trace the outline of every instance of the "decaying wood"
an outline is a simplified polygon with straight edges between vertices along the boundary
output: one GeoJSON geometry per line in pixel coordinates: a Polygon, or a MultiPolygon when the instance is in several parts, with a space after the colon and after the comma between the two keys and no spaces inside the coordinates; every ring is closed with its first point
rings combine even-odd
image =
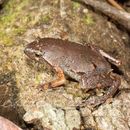
{"type": "Polygon", "coordinates": [[[116,8],[120,10],[124,10],[122,6],[121,8],[121,4],[120,6],[115,0],[107,0],[108,2],[116,8]]]}
{"type": "Polygon", "coordinates": [[[125,27],[129,32],[130,30],[130,13],[124,12],[126,11],[119,10],[104,2],[96,0],[74,0],[76,1],[84,3],[87,5],[91,6],[91,7],[95,8],[95,9],[100,11],[114,20],[125,27]]]}

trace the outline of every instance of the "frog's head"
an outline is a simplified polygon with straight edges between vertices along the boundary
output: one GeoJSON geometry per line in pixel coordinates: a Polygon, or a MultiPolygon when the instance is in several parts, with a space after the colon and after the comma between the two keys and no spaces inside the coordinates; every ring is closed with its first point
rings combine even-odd
{"type": "Polygon", "coordinates": [[[57,41],[51,38],[41,38],[43,39],[39,39],[33,42],[28,44],[25,49],[24,52],[28,57],[36,61],[43,62],[46,60],[46,61],[50,60],[50,58],[54,56],[54,52],[53,54],[54,50],[56,52],[57,49],[55,48],[58,48],[57,43],[56,45],[57,41]]]}
{"type": "Polygon", "coordinates": [[[40,42],[35,41],[27,45],[24,51],[25,54],[30,58],[37,61],[41,61],[43,58],[43,50],[44,50],[41,45],[40,42]]]}

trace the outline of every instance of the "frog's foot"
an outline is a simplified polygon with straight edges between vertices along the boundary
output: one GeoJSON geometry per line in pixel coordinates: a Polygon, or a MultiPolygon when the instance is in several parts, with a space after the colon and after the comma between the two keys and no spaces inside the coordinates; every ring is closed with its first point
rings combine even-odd
{"type": "Polygon", "coordinates": [[[66,81],[63,71],[60,67],[54,67],[54,69],[57,74],[57,79],[54,80],[50,82],[43,84],[39,85],[40,89],[43,89],[44,90],[53,88],[58,87],[64,84],[66,81]]]}
{"type": "MultiPolygon", "coordinates": [[[[90,99],[84,100],[83,100],[81,104],[77,105],[81,107],[89,106],[93,107],[93,108],[98,106],[107,101],[108,97],[102,96],[100,97],[94,96],[92,97],[88,98],[90,99]]],[[[110,98],[110,97],[109,96],[109,98],[110,98]]]]}
{"type": "Polygon", "coordinates": [[[90,98],[84,102],[80,104],[82,105],[80,106],[91,105],[93,107],[97,106],[103,103],[108,99],[112,97],[116,92],[118,88],[120,85],[121,81],[119,76],[113,73],[110,73],[109,75],[105,77],[106,76],[101,77],[101,75],[99,76],[100,75],[95,75],[95,78],[94,76],[90,78],[92,80],[87,79],[85,80],[88,80],[87,85],[88,86],[90,86],[89,89],[100,88],[104,88],[109,87],[109,88],[106,93],[102,96],[97,96],[90,98]]]}

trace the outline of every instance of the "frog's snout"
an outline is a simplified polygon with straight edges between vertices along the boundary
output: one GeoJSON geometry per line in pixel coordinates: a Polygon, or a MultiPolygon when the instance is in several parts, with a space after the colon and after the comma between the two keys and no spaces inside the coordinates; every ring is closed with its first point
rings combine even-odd
{"type": "Polygon", "coordinates": [[[26,47],[24,50],[24,52],[27,56],[31,58],[32,54],[33,54],[33,50],[30,48],[26,47]]]}
{"type": "Polygon", "coordinates": [[[27,47],[24,49],[24,53],[28,56],[30,51],[29,50],[27,47]]]}
{"type": "Polygon", "coordinates": [[[34,59],[34,57],[33,53],[30,48],[26,47],[24,50],[25,55],[29,58],[32,59],[34,59]]]}
{"type": "Polygon", "coordinates": [[[27,54],[27,47],[24,49],[24,53],[27,54]]]}

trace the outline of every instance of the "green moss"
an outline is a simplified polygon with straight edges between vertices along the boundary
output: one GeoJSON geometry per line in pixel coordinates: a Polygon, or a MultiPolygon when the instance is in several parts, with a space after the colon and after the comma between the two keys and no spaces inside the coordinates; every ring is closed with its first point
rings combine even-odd
{"type": "Polygon", "coordinates": [[[41,75],[36,75],[35,82],[37,84],[41,84],[39,83],[43,80],[42,79],[41,75]]]}
{"type": "Polygon", "coordinates": [[[90,25],[94,24],[94,21],[91,15],[89,14],[88,14],[84,16],[83,21],[85,24],[90,25]]]}
{"type": "Polygon", "coordinates": [[[4,33],[0,32],[0,43],[4,42],[5,43],[7,44],[5,45],[12,45],[13,41],[13,39],[9,34],[8,36],[4,33]]]}
{"type": "Polygon", "coordinates": [[[48,13],[48,15],[44,15],[42,18],[42,20],[44,24],[48,24],[51,18],[49,15],[48,13]]]}
{"type": "Polygon", "coordinates": [[[26,16],[24,18],[24,14],[22,12],[23,8],[28,4],[29,0],[16,0],[18,1],[14,0],[12,0],[8,2],[5,6],[3,10],[3,14],[1,15],[0,16],[0,44],[8,45],[12,45],[14,41],[14,36],[20,35],[21,34],[25,31],[26,27],[26,22],[24,20],[26,16]]]}
{"type": "Polygon", "coordinates": [[[4,6],[3,10],[3,14],[0,15],[0,44],[2,44],[6,45],[6,46],[15,44],[15,39],[21,35],[25,33],[25,31],[29,28],[31,28],[36,25],[39,24],[43,23],[44,24],[48,24],[51,18],[51,14],[42,15],[42,13],[39,13],[39,8],[34,9],[30,11],[31,10],[29,10],[31,6],[34,6],[35,2],[34,0],[11,0],[4,6]]]}
{"type": "Polygon", "coordinates": [[[76,10],[80,8],[80,4],[78,2],[74,2],[73,0],[72,5],[73,9],[76,10]]]}

